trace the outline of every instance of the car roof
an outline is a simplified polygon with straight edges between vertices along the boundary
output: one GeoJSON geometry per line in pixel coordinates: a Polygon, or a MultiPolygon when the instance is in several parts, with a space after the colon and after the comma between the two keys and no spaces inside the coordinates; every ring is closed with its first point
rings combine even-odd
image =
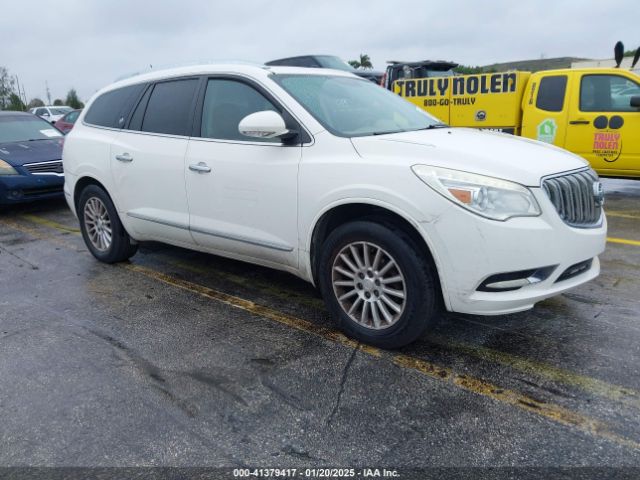
{"type": "Polygon", "coordinates": [[[282,66],[272,66],[249,64],[220,63],[222,64],[205,64],[159,70],[132,76],[114,83],[100,90],[98,93],[102,93],[122,87],[161,80],[179,77],[213,74],[233,74],[265,79],[272,75],[287,74],[314,75],[328,75],[358,78],[350,72],[323,68],[313,68],[282,66]]]}
{"type": "Polygon", "coordinates": [[[32,116],[34,115],[28,112],[12,111],[0,111],[0,116],[32,116]]]}
{"type": "Polygon", "coordinates": [[[328,57],[339,58],[341,58],[336,55],[326,54],[308,54],[304,55],[298,55],[289,57],[285,57],[271,60],[267,62],[265,62],[265,65],[269,65],[275,62],[285,61],[290,60],[304,58],[328,57]]]}

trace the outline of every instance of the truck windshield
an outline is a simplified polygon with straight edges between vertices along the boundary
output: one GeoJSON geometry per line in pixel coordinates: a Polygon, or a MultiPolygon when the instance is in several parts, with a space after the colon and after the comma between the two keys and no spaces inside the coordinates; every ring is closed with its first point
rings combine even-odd
{"type": "Polygon", "coordinates": [[[317,75],[276,75],[272,77],[330,132],[337,136],[350,137],[376,135],[428,129],[446,125],[409,102],[367,80],[348,77],[317,75]]]}
{"type": "Polygon", "coordinates": [[[327,68],[341,70],[350,72],[354,72],[355,70],[351,65],[336,56],[322,55],[316,57],[317,61],[319,62],[322,67],[327,68]]]}

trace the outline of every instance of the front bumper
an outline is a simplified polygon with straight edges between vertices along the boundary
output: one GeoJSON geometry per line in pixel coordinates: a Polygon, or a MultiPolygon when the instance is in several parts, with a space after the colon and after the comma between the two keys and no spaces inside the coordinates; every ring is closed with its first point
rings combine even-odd
{"type": "Polygon", "coordinates": [[[600,267],[598,256],[605,250],[607,223],[603,213],[601,225],[595,228],[573,228],[564,223],[547,197],[540,189],[532,189],[543,212],[542,216],[514,218],[504,222],[488,220],[456,207],[450,209],[435,222],[422,222],[423,234],[429,239],[438,255],[439,271],[447,308],[452,311],[471,314],[494,315],[518,312],[532,308],[536,302],[559,294],[591,280],[599,275],[600,267]],[[492,276],[505,273],[546,268],[554,267],[551,272],[544,280],[509,291],[482,291],[481,284],[492,276]],[[576,275],[565,279],[559,279],[571,266],[593,259],[591,264],[576,275]]]}
{"type": "Polygon", "coordinates": [[[63,192],[64,177],[57,175],[43,175],[22,174],[14,175],[0,176],[0,204],[5,205],[22,203],[53,198],[62,198],[63,192]]]}

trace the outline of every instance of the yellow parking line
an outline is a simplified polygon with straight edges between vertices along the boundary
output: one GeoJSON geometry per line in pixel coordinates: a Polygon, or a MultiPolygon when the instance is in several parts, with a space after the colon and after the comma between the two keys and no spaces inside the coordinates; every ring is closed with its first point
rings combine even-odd
{"type": "Polygon", "coordinates": [[[606,211],[606,216],[609,217],[627,218],[630,219],[640,219],[640,215],[631,214],[623,211],[606,211]]]}
{"type": "MultiPolygon", "coordinates": [[[[598,379],[582,375],[550,365],[534,361],[527,358],[480,346],[453,341],[441,336],[431,334],[426,338],[431,342],[453,351],[494,363],[504,365],[510,368],[527,374],[540,376],[555,382],[578,388],[591,395],[597,396],[628,405],[634,408],[640,409],[640,392],[632,389],[608,383],[598,379]]],[[[161,263],[195,273],[205,275],[214,275],[224,280],[248,287],[248,281],[246,277],[193,264],[161,253],[157,258],[161,263]]],[[[318,298],[310,298],[297,292],[292,292],[275,286],[271,283],[263,282],[258,279],[251,279],[250,287],[264,293],[280,298],[290,299],[294,295],[297,302],[305,304],[315,309],[324,309],[324,302],[318,298]]],[[[70,231],[70,227],[30,214],[27,219],[35,221],[39,224],[65,232],[70,231]]],[[[74,233],[80,234],[78,228],[74,233]]],[[[39,234],[33,230],[32,234],[39,234]]]]}
{"type": "Polygon", "coordinates": [[[467,344],[450,340],[446,337],[430,333],[427,338],[431,343],[487,361],[506,366],[529,375],[542,377],[551,381],[579,388],[586,393],[631,406],[640,410],[640,393],[636,390],[609,383],[598,379],[568,371],[554,366],[515,355],[481,346],[467,344]]]}
{"type": "Polygon", "coordinates": [[[613,237],[607,237],[607,242],[613,243],[617,243],[622,244],[634,246],[640,246],[640,241],[621,238],[613,237]]]}
{"type": "MultiPolygon", "coordinates": [[[[449,383],[469,392],[480,395],[543,417],[563,425],[576,428],[585,433],[611,441],[625,447],[640,451],[640,443],[611,431],[607,425],[602,422],[579,414],[561,406],[538,400],[514,390],[507,389],[477,378],[457,373],[449,368],[407,355],[384,351],[378,348],[364,345],[348,338],[340,332],[275,310],[248,300],[221,292],[205,286],[177,278],[149,268],[133,264],[120,264],[126,269],[143,275],[149,278],[166,284],[222,303],[316,336],[360,351],[373,357],[386,359],[400,367],[418,372],[436,380],[449,383]]],[[[10,227],[49,241],[56,241],[40,234],[34,230],[1,218],[0,222],[10,227]]],[[[57,242],[74,248],[65,242],[57,242]]]]}
{"type": "Polygon", "coordinates": [[[640,443],[621,436],[609,430],[606,424],[574,412],[561,406],[538,400],[513,390],[503,388],[483,380],[455,372],[450,368],[437,365],[427,361],[402,354],[387,352],[377,348],[361,344],[346,337],[340,332],[272,309],[268,307],[191,282],[174,277],[139,265],[127,264],[126,268],[150,278],[248,312],[253,314],[352,348],[357,348],[365,353],[380,358],[386,358],[398,366],[416,371],[440,381],[451,383],[467,391],[493,399],[541,416],[561,424],[577,428],[582,431],[640,451],[640,443]]]}
{"type": "Polygon", "coordinates": [[[35,223],[53,228],[65,232],[80,234],[80,229],[76,227],[71,227],[48,219],[38,216],[30,214],[25,214],[21,216],[35,223]]]}

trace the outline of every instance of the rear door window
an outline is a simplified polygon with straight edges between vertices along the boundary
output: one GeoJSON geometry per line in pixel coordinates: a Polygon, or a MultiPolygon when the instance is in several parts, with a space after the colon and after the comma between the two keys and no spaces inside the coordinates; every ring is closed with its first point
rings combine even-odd
{"type": "Polygon", "coordinates": [[[132,104],[138,97],[145,85],[140,84],[121,88],[104,93],[93,102],[84,118],[85,122],[94,125],[113,128],[123,128],[126,117],[132,106],[132,104]]]}
{"type": "Polygon", "coordinates": [[[567,75],[559,75],[557,76],[546,76],[541,79],[536,102],[536,107],[541,110],[552,112],[561,112],[563,109],[566,91],[567,81],[567,75]]]}
{"type": "MultiPolygon", "coordinates": [[[[195,93],[198,83],[198,79],[184,79],[161,82],[155,85],[148,101],[140,130],[148,132],[186,136],[190,133],[193,119],[192,113],[195,93]]],[[[136,110],[134,117],[138,114],[136,110]]]]}

